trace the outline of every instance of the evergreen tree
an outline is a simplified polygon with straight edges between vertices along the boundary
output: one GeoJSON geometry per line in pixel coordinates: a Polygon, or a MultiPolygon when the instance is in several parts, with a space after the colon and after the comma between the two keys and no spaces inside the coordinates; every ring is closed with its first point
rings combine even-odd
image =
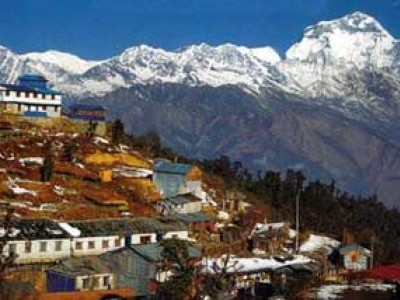
{"type": "Polygon", "coordinates": [[[120,119],[116,119],[113,124],[112,127],[112,143],[115,144],[121,143],[123,139],[125,133],[124,132],[124,125],[120,119]]]}

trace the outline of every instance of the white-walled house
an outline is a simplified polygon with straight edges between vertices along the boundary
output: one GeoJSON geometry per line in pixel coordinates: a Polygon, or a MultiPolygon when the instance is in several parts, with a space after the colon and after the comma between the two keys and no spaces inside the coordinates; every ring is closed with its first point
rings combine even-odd
{"type": "Polygon", "coordinates": [[[47,292],[64,292],[81,291],[106,290],[115,289],[117,285],[116,275],[100,260],[96,257],[75,257],[63,261],[58,264],[51,267],[46,270],[47,276],[46,284],[47,284],[47,292]]]}
{"type": "Polygon", "coordinates": [[[18,84],[0,84],[0,112],[3,112],[31,117],[60,117],[61,113],[62,97],[61,93],[48,87],[47,81],[43,76],[34,74],[28,74],[20,76],[18,84]]]}
{"type": "Polygon", "coordinates": [[[15,256],[15,264],[42,263],[55,261],[71,256],[71,242],[69,234],[59,226],[57,223],[50,220],[40,219],[36,219],[34,220],[23,220],[13,221],[8,235],[3,228],[0,228],[0,235],[5,236],[3,235],[7,234],[7,243],[3,251],[5,255],[14,254],[15,256]]]}

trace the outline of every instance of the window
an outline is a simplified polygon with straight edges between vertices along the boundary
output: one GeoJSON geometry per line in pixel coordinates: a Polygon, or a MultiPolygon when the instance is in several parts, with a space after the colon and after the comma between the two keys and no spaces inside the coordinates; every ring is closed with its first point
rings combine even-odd
{"type": "Polygon", "coordinates": [[[93,241],[89,241],[88,244],[88,249],[94,249],[95,247],[95,242],[93,241]]]}
{"type": "Polygon", "coordinates": [[[52,101],[53,100],[55,99],[55,95],[53,93],[51,96],[52,101]]]}
{"type": "Polygon", "coordinates": [[[103,286],[105,287],[109,287],[110,285],[110,276],[104,276],[103,279],[103,286]]]}
{"type": "Polygon", "coordinates": [[[82,288],[85,289],[89,289],[90,283],[90,282],[89,278],[83,278],[82,281],[82,288]]]}
{"type": "Polygon", "coordinates": [[[83,246],[82,248],[82,242],[76,242],[75,246],[76,250],[82,250],[83,246]]]}
{"type": "Polygon", "coordinates": [[[25,243],[25,253],[30,253],[32,249],[32,245],[30,241],[26,242],[25,243]]]}
{"type": "Polygon", "coordinates": [[[9,243],[9,248],[8,250],[9,254],[16,254],[16,244],[11,243],[10,245],[9,243]]]}
{"type": "Polygon", "coordinates": [[[99,282],[100,284],[99,280],[100,279],[96,277],[94,278],[93,279],[93,288],[98,288],[99,286],[99,282]]]}
{"type": "Polygon", "coordinates": [[[140,239],[140,243],[143,244],[149,244],[151,241],[151,237],[149,236],[141,236],[140,239]]]}
{"type": "Polygon", "coordinates": [[[109,246],[109,241],[107,240],[103,240],[102,243],[102,248],[108,248],[109,246]]]}
{"type": "Polygon", "coordinates": [[[44,99],[46,98],[46,95],[45,94],[41,94],[41,98],[44,99]]]}
{"type": "Polygon", "coordinates": [[[37,93],[33,93],[33,97],[36,98],[38,97],[38,94],[37,93]]]}
{"type": "Polygon", "coordinates": [[[47,250],[47,242],[40,242],[40,250],[38,251],[42,252],[46,252],[47,250]]]}
{"type": "Polygon", "coordinates": [[[20,103],[19,105],[18,103],[18,111],[20,112],[22,108],[20,103]]]}
{"type": "Polygon", "coordinates": [[[58,106],[55,106],[54,108],[54,112],[58,112],[58,106]]]}
{"type": "Polygon", "coordinates": [[[121,245],[121,241],[118,237],[117,239],[115,239],[114,243],[115,247],[120,247],[121,245]]]}
{"type": "Polygon", "coordinates": [[[21,92],[17,91],[16,94],[17,97],[20,97],[21,96],[21,92]]]}
{"type": "Polygon", "coordinates": [[[56,241],[55,247],[55,251],[61,251],[62,249],[62,241],[56,241]]]}
{"type": "Polygon", "coordinates": [[[10,91],[8,89],[6,92],[5,90],[5,95],[8,96],[10,96],[10,91]]]}
{"type": "Polygon", "coordinates": [[[43,111],[46,111],[47,110],[47,106],[45,105],[43,105],[42,108],[43,111]]]}

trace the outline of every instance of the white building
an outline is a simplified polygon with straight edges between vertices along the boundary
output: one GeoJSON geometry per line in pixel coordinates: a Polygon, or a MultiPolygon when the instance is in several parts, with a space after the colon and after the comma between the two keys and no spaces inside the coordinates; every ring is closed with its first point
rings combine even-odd
{"type": "Polygon", "coordinates": [[[54,222],[49,220],[38,219],[36,220],[20,220],[13,222],[10,230],[7,234],[3,228],[0,228],[0,235],[7,235],[8,242],[3,250],[5,255],[11,254],[15,255],[15,263],[19,264],[51,262],[71,256],[71,243],[69,234],[54,222]]]}
{"type": "Polygon", "coordinates": [[[60,117],[61,113],[62,97],[61,93],[49,88],[47,84],[47,81],[42,75],[29,74],[19,77],[19,84],[0,84],[0,112],[21,115],[29,117],[60,117]]]}

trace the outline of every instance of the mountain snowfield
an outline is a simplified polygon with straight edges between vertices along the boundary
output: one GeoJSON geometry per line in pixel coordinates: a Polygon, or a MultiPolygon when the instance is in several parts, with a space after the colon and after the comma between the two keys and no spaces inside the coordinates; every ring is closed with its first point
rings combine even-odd
{"type": "Polygon", "coordinates": [[[295,44],[288,50],[284,59],[280,58],[277,52],[270,47],[252,48],[227,44],[214,47],[204,44],[190,46],[171,52],[142,45],[127,49],[119,55],[100,61],[87,61],[74,55],[53,50],[40,53],[30,53],[18,55],[5,48],[0,49],[0,61],[2,66],[0,79],[13,83],[22,72],[37,72],[43,74],[62,92],[78,97],[101,96],[120,88],[126,88],[136,84],[171,83],[179,83],[198,86],[207,85],[211,86],[236,85],[247,91],[257,94],[262,93],[263,89],[273,87],[308,98],[337,97],[349,92],[347,86],[347,74],[355,71],[374,69],[400,77],[400,44],[373,18],[359,11],[336,20],[321,22],[305,29],[302,40],[295,44]]]}
{"type": "Polygon", "coordinates": [[[313,178],[336,179],[340,186],[354,192],[376,193],[388,204],[394,204],[400,191],[400,95],[400,43],[372,17],[360,12],[356,12],[335,20],[320,22],[305,29],[302,38],[289,49],[282,59],[272,47],[252,48],[227,44],[216,46],[204,44],[187,46],[172,52],[144,45],[132,47],[113,57],[99,61],[88,61],[71,54],[50,50],[43,53],[30,53],[19,55],[4,47],[0,47],[0,81],[12,83],[23,73],[37,72],[42,74],[58,89],[73,98],[100,102],[108,108],[111,116],[123,119],[128,131],[138,134],[155,129],[167,145],[185,154],[201,157],[215,157],[223,153],[242,161],[253,170],[269,168],[301,168],[313,178]]]}

